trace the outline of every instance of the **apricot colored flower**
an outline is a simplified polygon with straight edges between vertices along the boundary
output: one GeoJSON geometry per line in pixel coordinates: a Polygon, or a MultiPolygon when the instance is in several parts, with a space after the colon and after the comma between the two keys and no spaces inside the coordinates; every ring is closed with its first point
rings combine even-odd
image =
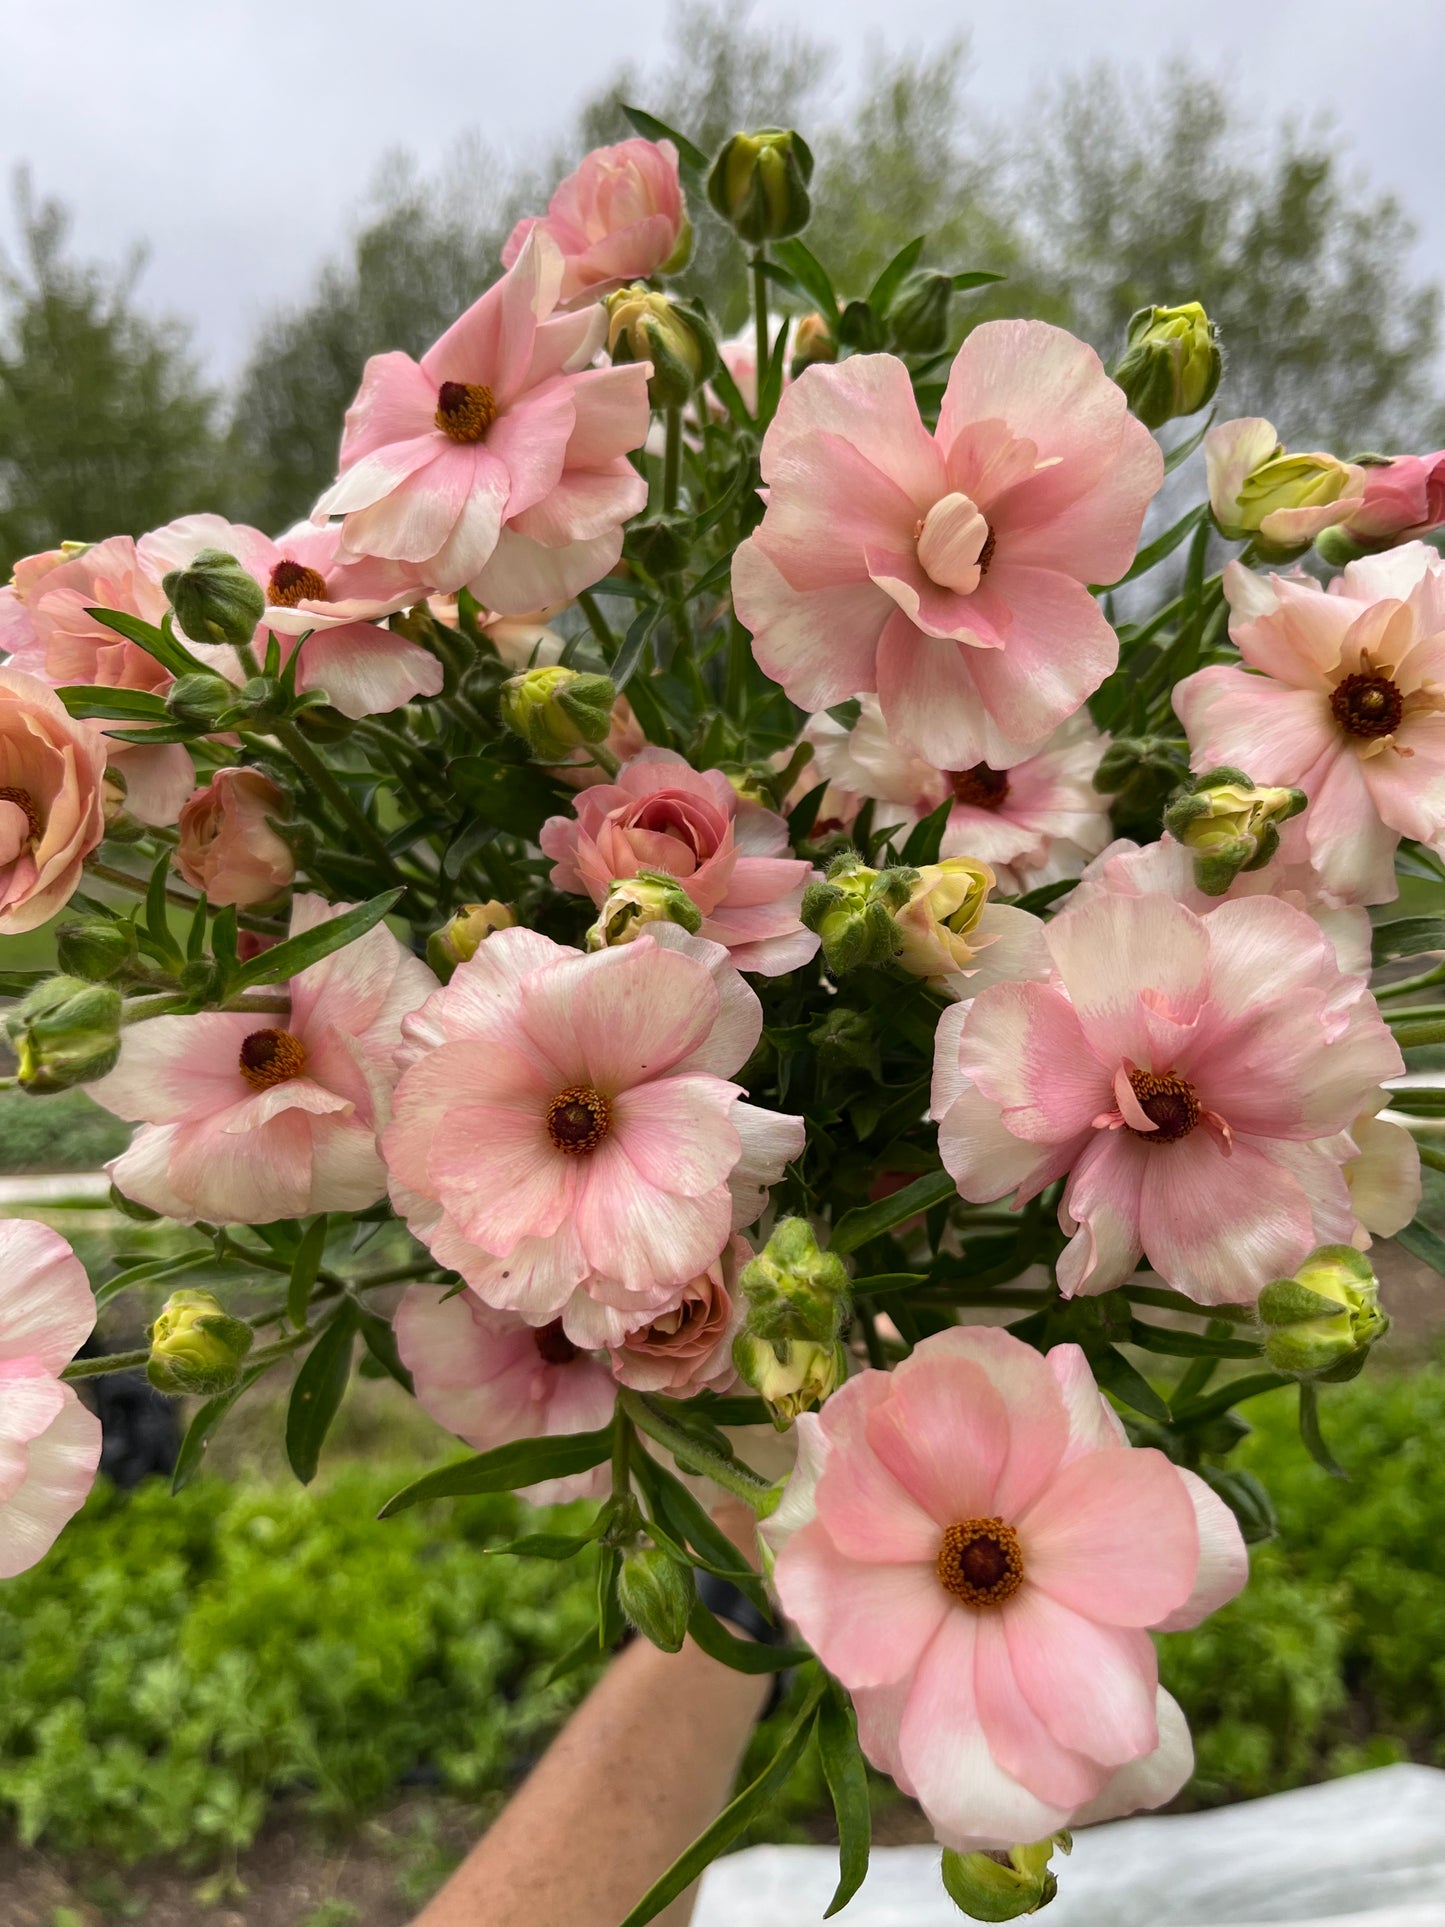
{"type": "Polygon", "coordinates": [[[15,936],[43,924],[66,903],[80,884],[84,859],[100,842],[104,833],[102,788],[106,763],[104,740],[83,724],[72,720],[51,688],[41,679],[14,669],[0,669],[0,936],[15,936]]]}
{"type": "Polygon", "coordinates": [[[811,1435],[797,1477],[802,1489],[773,1568],[777,1596],[826,1667],[854,1696],[864,1752],[922,1806],[942,1843],[958,1851],[1005,1848],[1089,1819],[1165,1802],[1186,1780],[1193,1761],[1182,1714],[1160,1687],[1151,1630],[1193,1626],[1239,1591],[1247,1575],[1247,1556],[1234,1517],[1203,1481],[1153,1449],[1131,1449],[1076,1345],[1057,1346],[1044,1357],[1003,1330],[957,1326],[927,1338],[891,1373],[869,1370],[852,1377],[805,1426],[811,1435]]]}
{"type": "Polygon", "coordinates": [[[514,266],[529,235],[540,229],[556,244],[565,262],[559,297],[566,305],[624,284],[681,268],[690,248],[691,230],[680,181],[677,152],[672,142],[632,138],[615,145],[593,149],[553,193],[545,217],[526,217],[516,224],[501,254],[504,267],[514,266]]]}
{"type": "Polygon", "coordinates": [[[184,879],[205,894],[213,904],[246,907],[267,901],[290,884],[297,868],[291,848],[271,826],[273,820],[287,815],[287,801],[280,789],[258,769],[222,767],[207,786],[195,792],[180,812],[176,867],[184,879]]]}
{"type": "Polygon", "coordinates": [[[923,427],[906,366],[891,355],[867,355],[807,368],[785,394],[762,447],[767,509],[761,526],[739,549],[732,574],[737,615],[752,632],[757,660],[797,703],[814,711],[875,690],[889,731],[939,770],[1008,769],[1033,754],[1116,667],[1118,640],[1086,585],[1122,576],[1133,557],[1146,507],[1163,479],[1162,454],[1090,347],[1041,322],[994,321],[973,330],[955,357],[935,434],[923,427]]]}
{"type": "Polygon", "coordinates": [[[737,1272],[754,1256],[750,1245],[735,1234],[718,1258],[703,1271],[670,1294],[669,1302],[644,1309],[628,1308],[625,1298],[610,1281],[594,1280],[587,1291],[576,1292],[562,1319],[563,1329],[576,1344],[608,1351],[614,1378],[637,1390],[684,1397],[703,1389],[724,1391],[736,1382],[731,1343],[743,1321],[746,1305],[737,1287],[737,1272]]]}

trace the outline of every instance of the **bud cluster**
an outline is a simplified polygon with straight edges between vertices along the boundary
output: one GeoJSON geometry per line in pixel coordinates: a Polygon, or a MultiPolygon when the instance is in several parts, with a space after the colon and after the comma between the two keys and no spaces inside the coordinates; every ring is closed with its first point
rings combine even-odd
{"type": "Polygon", "coordinates": [[[1240,873],[1261,869],[1279,852],[1279,826],[1306,808],[1306,794],[1297,788],[1256,786],[1242,770],[1225,766],[1201,775],[1169,805],[1164,814],[1165,830],[1193,852],[1195,885],[1208,896],[1223,896],[1240,873]]]}
{"type": "Polygon", "coordinates": [[[748,1306],[746,1322],[734,1342],[733,1361],[739,1376],[765,1399],[778,1430],[786,1430],[801,1413],[821,1404],[846,1377],[846,1360],[840,1336],[848,1304],[848,1279],[841,1258],[820,1248],[810,1223],[804,1218],[783,1219],[764,1248],[741,1272],[738,1280],[748,1306]]]}

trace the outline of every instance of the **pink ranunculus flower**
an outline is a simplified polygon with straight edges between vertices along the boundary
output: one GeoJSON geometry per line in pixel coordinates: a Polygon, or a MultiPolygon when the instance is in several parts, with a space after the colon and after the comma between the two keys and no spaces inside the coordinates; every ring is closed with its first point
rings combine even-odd
{"type": "Polygon", "coordinates": [[[1429,454],[1397,456],[1380,465],[1364,466],[1364,493],[1359,503],[1339,527],[1343,535],[1366,550],[1391,546],[1419,537],[1445,524],[1445,450],[1429,454]]]}
{"type": "Polygon", "coordinates": [[[526,217],[516,224],[501,253],[504,267],[514,266],[529,235],[540,229],[556,244],[565,262],[559,298],[566,304],[603,294],[624,283],[681,270],[691,248],[691,229],[680,181],[677,151],[672,142],[632,138],[615,145],[593,149],[553,193],[545,217],[526,217]]]}
{"type": "Polygon", "coordinates": [[[1163,894],[1133,897],[1105,892],[1055,918],[1043,932],[1054,967],[1047,982],[997,985],[942,1016],[936,1038],[933,1098],[942,1161],[968,1200],[994,1200],[1013,1190],[1018,1204],[1067,1175],[1058,1221],[1072,1237],[1056,1268],[1065,1294],[1103,1292],[1125,1282],[1142,1255],[1170,1285],[1201,1303],[1248,1302],[1322,1243],[1349,1241],[1355,1220],[1341,1167],[1357,1153],[1348,1129],[1377,1087],[1400,1067],[1400,1054],[1361,978],[1343,974],[1328,939],[1304,912],[1268,896],[1231,901],[1201,918],[1163,894]]]}
{"type": "MultiPolygon", "coordinates": [[[[303,693],[320,691],[335,708],[352,719],[388,712],[417,697],[438,695],[443,685],[442,665],[432,653],[384,626],[386,617],[424,598],[417,572],[403,565],[370,557],[349,561],[338,555],[341,528],[300,523],[274,541],[255,529],[208,513],[182,517],[140,539],[140,559],[157,583],[172,570],[186,567],[202,549],[215,548],[234,555],[265,591],[267,604],[253,643],[262,660],[268,633],[277,636],[284,665],[301,648],[295,686],[303,693]]],[[[217,652],[197,637],[208,659],[217,652]]]]}
{"type": "MultiPolygon", "coordinates": [[[[599,1430],[611,1421],[617,1387],[603,1359],[577,1348],[557,1323],[535,1328],[513,1315],[489,1309],[468,1291],[449,1296],[434,1286],[410,1286],[395,1314],[394,1331],[401,1359],[413,1378],[418,1402],[428,1414],[481,1453],[516,1440],[599,1430]]],[[[518,1495],[540,1505],[603,1495],[610,1477],[605,1464],[593,1470],[520,1488],[518,1495]]]]}
{"type": "Polygon", "coordinates": [[[1013,895],[1079,874],[1110,839],[1108,802],[1091,781],[1108,743],[1083,709],[1060,726],[1037,753],[1003,772],[983,763],[967,770],[938,771],[889,735],[876,697],[863,698],[857,723],[849,731],[825,712],[810,717],[803,733],[816,752],[800,781],[809,788],[821,777],[858,800],[874,798],[876,829],[896,823],[901,837],[952,793],[955,800],[943,833],[940,856],[970,856],[990,864],[999,894],[1013,895]]]}
{"type": "Polygon", "coordinates": [[[1238,418],[1212,427],[1205,436],[1204,449],[1210,506],[1216,521],[1234,539],[1253,537],[1276,550],[1302,549],[1324,530],[1344,522],[1359,508],[1365,491],[1365,469],[1324,453],[1286,454],[1271,423],[1262,418],[1238,418]]]}
{"type": "MultiPolygon", "coordinates": [[[[116,610],[158,627],[169,606],[163,592],[138,559],[136,543],[127,535],[25,558],[16,565],[12,585],[0,590],[0,645],[11,665],[57,687],[72,685],[122,688],[162,695],[173,679],[156,658],[88,613],[93,608],[116,610]]],[[[114,725],[97,720],[86,726],[103,741],[112,771],[124,779],[127,812],[151,827],[172,824],[196,780],[191,758],[184,744],[124,744],[103,733],[114,725]]]]}
{"type": "MultiPolygon", "coordinates": [[[[158,1017],[128,1027],[117,1066],[88,1090],[103,1107],[142,1126],[126,1151],[106,1168],[124,1195],[180,1222],[261,1223],[318,1212],[363,1210],[385,1194],[386,1176],[377,1141],[389,1114],[402,1019],[435,989],[435,978],[382,924],[289,980],[290,1015],[270,1017],[231,1010],[158,1017]]],[[[305,894],[292,901],[291,935],[308,930],[348,908],[305,894]]]]}
{"type": "Polygon", "coordinates": [[[270,824],[288,813],[285,794],[258,769],[229,767],[218,770],[208,785],[195,791],[180,813],[176,866],[184,880],[203,892],[213,904],[246,908],[269,900],[291,884],[296,872],[295,854],[270,824]]]}
{"type": "Polygon", "coordinates": [[[103,789],[107,756],[103,740],[83,723],[73,721],[47,682],[14,668],[0,668],[0,936],[17,936],[46,922],[70,899],[81,881],[83,861],[104,836],[103,789]]]}
{"type": "Polygon", "coordinates": [[[730,1349],[747,1311],[737,1284],[738,1271],[754,1256],[750,1245],[735,1234],[718,1258],[702,1272],[673,1291],[664,1305],[641,1310],[627,1308],[625,1296],[609,1281],[593,1280],[588,1290],[575,1293],[561,1320],[564,1331],[577,1345],[609,1352],[614,1378],[635,1390],[685,1397],[704,1389],[724,1392],[737,1382],[730,1349]]]}
{"type": "Polygon", "coordinates": [[[727,946],[737,967],[771,977],[797,968],[817,952],[818,937],[802,925],[799,909],[812,866],[789,855],[786,820],[764,806],[742,798],[721,770],[695,771],[676,752],[649,746],[623,768],[614,781],[591,786],[577,798],[575,818],[553,817],[543,827],[539,840],[544,853],[553,858],[554,887],[586,894],[601,907],[612,883],[652,869],[678,878],[702,916],[701,936],[727,946]]]}
{"type": "Polygon", "coordinates": [[[762,1008],[721,947],[661,924],[627,946],[583,956],[523,927],[497,931],[405,1025],[407,1062],[383,1143],[394,1201],[419,1238],[487,1303],[542,1326],[563,1315],[577,1291],[645,1313],[676,1304],[677,1288],[708,1269],[737,1230],[759,1217],[769,1187],[804,1146],[803,1121],[754,1109],[731,1077],[749,1057],[761,1033],[762,1008]]]}
{"type": "Polygon", "coordinates": [[[813,1434],[798,1477],[813,1489],[777,1554],[773,1581],[784,1610],[856,1703],[864,1752],[920,1804],[943,1844],[958,1851],[1006,1848],[1080,1822],[1165,1802],[1188,1778],[1193,1756],[1182,1714],[1160,1687],[1151,1631],[1194,1626],[1242,1588],[1248,1561],[1235,1518],[1202,1480],[1153,1449],[1131,1449],[1076,1345],[1057,1346],[1045,1357],[998,1328],[956,1327],[926,1338],[894,1372],[864,1371],[847,1382],[808,1425],[813,1434]]]}
{"type": "Polygon", "coordinates": [[[571,315],[556,312],[565,264],[553,241],[538,233],[528,238],[514,264],[417,363],[400,351],[371,357],[346,420],[339,479],[320,499],[312,519],[343,516],[341,558],[379,557],[412,565],[429,588],[446,593],[466,586],[495,614],[522,614],[570,599],[605,575],[620,558],[623,523],[644,506],[648,488],[626,457],[647,435],[649,362],[598,368],[589,366],[606,333],[600,304],[571,315]]]}
{"type": "Polygon", "coordinates": [[[1305,858],[1336,902],[1380,903],[1397,897],[1394,854],[1402,834],[1445,852],[1445,562],[1423,543],[1412,543],[1350,564],[1325,590],[1307,576],[1256,576],[1235,562],[1227,566],[1223,585],[1232,610],[1230,631],[1246,666],[1212,665],[1179,682],[1172,700],[1188,736],[1196,770],[1227,763],[1245,769],[1256,783],[1299,786],[1310,799],[1306,810],[1284,827],[1281,852],[1287,860],[1305,858]]]}
{"type": "Polygon", "coordinates": [[[763,443],[762,473],[769,492],[763,523],[738,551],[733,573],[735,603],[761,665],[797,703],[815,711],[876,690],[888,729],[938,770],[1008,769],[1032,755],[1115,668],[1119,642],[1086,585],[1117,580],[1133,558],[1145,509],[1164,477],[1161,452],[1089,347],[1046,323],[1009,320],[984,323],[969,335],[954,361],[935,434],[923,427],[905,364],[890,355],[866,355],[806,369],[785,395],[763,443]]]}
{"type": "Polygon", "coordinates": [[[59,1376],[94,1327],[96,1306],[85,1272],[62,1236],[34,1220],[0,1220],[0,1579],[9,1579],[39,1562],[83,1503],[95,1477],[101,1450],[101,1424],[59,1376]]]}

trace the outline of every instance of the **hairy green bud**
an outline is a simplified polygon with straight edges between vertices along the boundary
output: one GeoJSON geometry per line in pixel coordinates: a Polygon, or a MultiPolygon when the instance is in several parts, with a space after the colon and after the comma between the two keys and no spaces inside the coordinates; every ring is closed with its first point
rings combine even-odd
{"type": "Polygon", "coordinates": [[[195,672],[178,677],[165,694],[165,707],[176,721],[203,731],[215,728],[220,719],[235,707],[240,694],[237,688],[220,676],[202,672],[195,672]]]}
{"type": "Polygon", "coordinates": [[[603,742],[609,731],[617,689],[608,676],[578,672],[558,665],[533,669],[512,677],[501,686],[501,713],[508,727],[527,742],[534,755],[545,764],[566,761],[580,744],[603,742]]]}
{"type": "Polygon", "coordinates": [[[709,202],[746,242],[756,244],[795,235],[807,224],[811,211],[808,187],[814,169],[813,155],[800,135],[792,130],[768,128],[752,133],[737,133],[724,144],[711,169],[707,185],[709,202]]]}
{"type": "Polygon", "coordinates": [[[1319,1247],[1292,1277],[1267,1284],[1258,1300],[1258,1313],[1265,1330],[1265,1354],[1273,1369],[1302,1378],[1348,1379],[1358,1374],[1372,1345],[1388,1328],[1388,1319],[1379,1304],[1377,1280],[1367,1256],[1348,1245],[1319,1247]]]}
{"type": "Polygon", "coordinates": [[[58,926],[56,933],[57,960],[66,975],[92,982],[105,982],[122,974],[137,961],[137,940],[134,924],[127,920],[97,917],[68,921],[58,926]]]}
{"type": "Polygon", "coordinates": [[[147,1375],[154,1388],[170,1395],[214,1396],[231,1389],[239,1378],[241,1364],[251,1347],[254,1335],[249,1325],[228,1315],[213,1294],[199,1289],[173,1292],[151,1328],[147,1375]]]}
{"type": "Polygon", "coordinates": [[[1196,887],[1210,896],[1223,896],[1240,872],[1261,869],[1276,855],[1279,845],[1279,826],[1305,808],[1307,799],[1302,789],[1255,786],[1244,772],[1228,766],[1202,774],[1164,810],[1163,825],[1174,838],[1193,852],[1196,887]]]}
{"type": "Polygon", "coordinates": [[[819,935],[827,967],[835,976],[863,965],[882,965],[892,960],[903,947],[903,938],[894,917],[909,901],[919,873],[902,866],[879,871],[863,863],[855,851],[845,851],[831,863],[824,881],[811,883],[804,892],[800,913],[803,923],[819,935]]]}
{"type": "Polygon", "coordinates": [[[1222,364],[1215,327],[1197,301],[1174,307],[1148,307],[1137,311],[1128,324],[1125,352],[1113,375],[1136,417],[1152,430],[1173,419],[1198,413],[1212,399],[1220,380],[1222,364]]]}
{"type": "Polygon", "coordinates": [[[641,1545],[623,1554],[618,1582],[618,1600],[627,1619],[645,1638],[665,1652],[677,1652],[682,1646],[695,1597],[695,1584],[692,1570],[664,1548],[656,1545],[641,1545]]]}
{"type": "Polygon", "coordinates": [[[586,949],[593,951],[632,942],[649,924],[672,923],[695,935],[701,926],[702,915],[685,889],[675,878],[660,872],[640,871],[632,878],[614,880],[596,920],[586,933],[586,949]]]}
{"type": "Polygon", "coordinates": [[[953,291],[951,276],[931,269],[917,269],[905,278],[888,310],[887,323],[891,346],[904,353],[931,354],[941,349],[947,340],[949,314],[953,291]]]}
{"type": "Polygon", "coordinates": [[[761,1252],[743,1268],[738,1281],[748,1306],[746,1322],[734,1342],[733,1357],[738,1374],[763,1397],[779,1430],[788,1428],[799,1414],[823,1402],[846,1377],[846,1357],[839,1336],[848,1306],[848,1276],[839,1256],[820,1248],[810,1222],[800,1217],[782,1220],[761,1252]]]}
{"type": "Polygon", "coordinates": [[[101,1078],[112,1069],[119,1055],[123,1004],[120,991],[108,983],[88,981],[79,975],[65,975],[41,984],[7,1015],[4,1027],[18,1058],[17,1077],[21,1087],[36,1095],[48,1094],[101,1078]]]}
{"type": "Polygon", "coordinates": [[[243,568],[235,556],[218,549],[201,549],[188,566],[165,574],[162,585],[182,632],[196,641],[242,646],[250,643],[266,607],[263,587],[243,568]]]}

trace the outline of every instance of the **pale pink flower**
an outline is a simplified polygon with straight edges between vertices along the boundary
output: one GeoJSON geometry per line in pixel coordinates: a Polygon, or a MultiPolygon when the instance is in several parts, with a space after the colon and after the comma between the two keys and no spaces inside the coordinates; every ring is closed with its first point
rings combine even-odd
{"type": "Polygon", "coordinates": [[[732,577],[738,616],[753,633],[757,660],[797,703],[815,711],[876,690],[889,730],[937,769],[1010,768],[1035,752],[1115,668],[1119,642],[1086,584],[1116,580],[1133,558],[1145,509],[1163,480],[1162,454],[1090,347],[1042,322],[994,321],[973,330],[955,358],[935,435],[922,425],[906,366],[891,355],[867,355],[806,369],[785,395],[763,442],[762,473],[769,492],[763,524],[738,550],[732,577]]]}
{"type": "MultiPolygon", "coordinates": [[[[186,568],[198,552],[211,547],[233,555],[261,586],[268,602],[253,639],[258,660],[264,660],[267,634],[277,636],[284,666],[301,646],[295,686],[302,693],[318,692],[351,719],[388,712],[419,696],[436,696],[443,686],[443,666],[429,651],[384,626],[386,617],[424,598],[417,572],[397,563],[370,557],[349,561],[338,555],[341,527],[300,523],[274,541],[253,528],[210,514],[196,514],[178,519],[140,539],[139,558],[158,583],[169,571],[186,568]]],[[[197,637],[189,640],[209,659],[215,652],[197,637]]],[[[240,669],[217,663],[222,672],[238,678],[240,669]]]]}
{"type": "Polygon", "coordinates": [[[104,836],[103,793],[106,759],[104,743],[91,728],[72,720],[48,683],[16,669],[0,668],[0,936],[15,936],[44,924],[70,899],[81,881],[83,861],[104,836]]]}
{"type": "Polygon", "coordinates": [[[1374,1236],[1393,1237],[1415,1219],[1422,1197],[1421,1160],[1415,1139],[1399,1115],[1379,1115],[1389,1103],[1391,1093],[1383,1088],[1374,1094],[1348,1129],[1358,1153],[1343,1168],[1358,1226],[1351,1242],[1361,1249],[1368,1249],[1374,1236]]]}
{"type": "Polygon", "coordinates": [[[517,222],[502,252],[503,266],[510,269],[519,258],[528,235],[540,229],[556,244],[565,262],[559,298],[568,305],[588,296],[598,296],[624,283],[678,270],[685,262],[691,243],[691,230],[679,176],[678,155],[672,142],[632,138],[615,145],[593,149],[553,193],[544,217],[527,217],[517,222]]]}
{"type": "Polygon", "coordinates": [[[83,1503],[95,1477],[102,1445],[100,1423],[59,1376],[94,1327],[95,1303],[85,1272],[66,1241],[46,1225],[26,1220],[0,1220],[0,1579],[9,1579],[39,1562],[83,1503]]]}
{"type": "Polygon", "coordinates": [[[965,1197],[978,1203],[1016,1191],[1016,1205],[1067,1175],[1058,1221],[1072,1237],[1056,1268],[1065,1294],[1103,1292],[1125,1282],[1142,1255],[1170,1285],[1202,1303],[1249,1302],[1270,1279],[1291,1274],[1315,1246],[1349,1240],[1355,1220],[1341,1166],[1357,1153],[1348,1129],[1377,1087],[1402,1061],[1361,977],[1342,974],[1328,939],[1303,912],[1268,896],[1228,902],[1201,918],[1163,894],[1134,897],[1103,892],[1052,920],[1043,931],[1054,969],[1046,982],[996,985],[942,1016],[937,1033],[933,1091],[941,1158],[965,1197]]]}
{"type": "Polygon", "coordinates": [[[1153,1449],[1131,1449],[1076,1345],[1058,1345],[1044,1357],[1000,1329],[955,1327],[924,1340],[894,1372],[864,1371],[847,1382],[817,1415],[799,1478],[812,1491],[775,1559],[774,1583],[783,1608],[856,1703],[864,1752],[920,1804],[942,1843],[958,1851],[1005,1848],[1089,1820],[1167,1801],[1187,1779],[1193,1761],[1183,1715],[1158,1685],[1157,1655],[1148,1631],[1192,1627],[1241,1589],[1248,1559],[1234,1517],[1203,1481],[1153,1449]]]}
{"type": "Polygon", "coordinates": [[[1059,727],[1039,751],[1004,772],[982,763],[966,770],[938,771],[889,735],[876,697],[863,697],[857,722],[850,731],[825,712],[810,717],[803,733],[816,752],[800,783],[810,788],[821,776],[853,799],[852,815],[866,798],[875,798],[874,830],[897,824],[897,841],[952,793],[955,802],[945,825],[940,852],[942,857],[967,856],[986,862],[994,871],[999,894],[1014,895],[1079,874],[1110,838],[1108,802],[1091,782],[1108,742],[1083,709],[1059,727]]]}
{"type": "Polygon", "coordinates": [[[737,1381],[731,1354],[733,1340],[746,1315],[746,1305],[737,1285],[737,1273],[753,1256],[752,1248],[735,1234],[718,1258],[702,1272],[671,1293],[668,1303],[641,1310],[629,1308],[611,1281],[594,1280],[587,1290],[575,1293],[561,1320],[566,1335],[580,1346],[607,1350],[615,1379],[638,1391],[684,1397],[704,1389],[726,1391],[737,1381]]]}
{"type": "MultiPolygon", "coordinates": [[[[143,1126],[108,1170],[123,1194],[179,1222],[262,1223],[319,1212],[363,1210],[385,1194],[386,1176],[377,1141],[389,1113],[402,1020],[436,987],[433,975],[381,924],[289,980],[289,1016],[220,1011],[152,1018],[126,1028],[119,1064],[89,1092],[104,1108],[143,1126]]],[[[293,900],[291,934],[311,929],[347,908],[306,894],[293,900]]]]}
{"type": "Polygon", "coordinates": [[[1364,467],[1364,494],[1341,527],[1344,534],[1365,548],[1392,546],[1425,534],[1445,523],[1445,450],[1429,454],[1396,456],[1384,464],[1364,467]]]}
{"type": "Polygon", "coordinates": [[[638,1311],[663,1309],[724,1250],[731,1232],[756,1220],[771,1185],[805,1142],[802,1119],[757,1111],[730,1078],[749,1057],[761,1033],[762,1009],[721,948],[662,924],[623,947],[583,956],[523,927],[496,931],[405,1026],[408,1058],[383,1143],[395,1204],[440,1262],[458,1271],[485,1302],[543,1326],[564,1313],[575,1292],[608,1289],[638,1311]]]}
{"type": "Polygon", "coordinates": [[[287,814],[287,801],[281,790],[258,769],[228,767],[218,770],[207,787],[196,790],[180,812],[176,867],[184,879],[206,895],[212,904],[245,907],[268,901],[292,882],[297,867],[291,848],[270,824],[287,814]]]}
{"type": "MultiPolygon", "coordinates": [[[[449,1297],[435,1286],[414,1285],[406,1291],[393,1322],[401,1359],[413,1378],[417,1400],[426,1412],[480,1453],[517,1440],[599,1430],[611,1421],[617,1388],[603,1360],[582,1351],[566,1337],[559,1322],[536,1329],[513,1315],[489,1309],[467,1291],[449,1297]]],[[[540,1505],[602,1495],[608,1486],[609,1470],[603,1465],[589,1471],[518,1488],[518,1495],[540,1505]]]]}
{"type": "Polygon", "coordinates": [[[605,313],[599,304],[574,314],[557,314],[564,262],[555,244],[539,233],[526,241],[513,267],[417,362],[399,351],[370,358],[345,424],[339,479],[319,501],[312,519],[343,515],[342,558],[380,557],[413,565],[429,588],[447,593],[467,584],[487,610],[520,615],[571,598],[606,574],[620,558],[623,522],[644,506],[648,488],[626,457],[646,438],[650,363],[594,368],[588,366],[605,336],[605,313]]]}
{"type": "Polygon", "coordinates": [[[1283,550],[1304,547],[1325,529],[1344,522],[1360,509],[1366,486],[1366,470],[1325,453],[1285,454],[1273,425],[1263,418],[1238,418],[1212,427],[1205,436],[1204,452],[1211,509],[1218,524],[1238,539],[1255,534],[1267,545],[1283,550]],[[1282,458],[1271,487],[1260,489],[1257,500],[1240,500],[1251,477],[1277,458],[1282,458]]]}
{"type": "Polygon", "coordinates": [[[543,826],[539,840],[544,853],[554,859],[553,887],[587,894],[600,907],[612,883],[651,869],[678,878],[702,916],[701,936],[727,946],[737,967],[773,977],[798,967],[816,953],[819,938],[800,923],[801,896],[812,873],[810,864],[789,854],[787,821],[761,804],[742,798],[721,770],[695,771],[674,751],[649,746],[624,767],[613,782],[591,786],[577,798],[575,818],[553,817],[543,826]]]}
{"type": "Polygon", "coordinates": [[[1196,770],[1226,763],[1245,769],[1255,783],[1297,786],[1309,796],[1309,807],[1284,828],[1281,851],[1287,859],[1307,858],[1337,902],[1379,903],[1399,894],[1393,859],[1402,834],[1445,851],[1445,562],[1425,544],[1413,543],[1351,564],[1325,589],[1304,576],[1261,578],[1232,562],[1223,583],[1232,610],[1230,630],[1247,667],[1214,664],[1181,681],[1173,704],[1186,730],[1196,770]]]}

